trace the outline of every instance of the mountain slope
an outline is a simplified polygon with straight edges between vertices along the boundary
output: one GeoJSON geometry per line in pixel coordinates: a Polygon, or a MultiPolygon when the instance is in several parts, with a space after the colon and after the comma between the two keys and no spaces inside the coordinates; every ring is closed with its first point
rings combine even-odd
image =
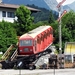
{"type": "Polygon", "coordinates": [[[71,9],[75,11],[75,0],[74,2],[68,5],[71,9]]]}
{"type": "Polygon", "coordinates": [[[57,11],[57,7],[56,7],[58,4],[56,0],[44,0],[49,7],[53,10],[57,11]]]}
{"type": "MultiPolygon", "coordinates": [[[[49,10],[51,9],[55,11],[57,11],[57,7],[56,9],[57,4],[58,4],[56,0],[3,0],[4,3],[17,4],[23,5],[21,4],[28,5],[26,4],[32,5],[33,4],[39,7],[45,8],[49,10]]],[[[63,9],[68,11],[73,10],[75,11],[75,2],[72,3],[64,6],[63,5],[63,9]]]]}
{"type": "Polygon", "coordinates": [[[44,0],[3,0],[4,3],[17,4],[21,4],[28,5],[26,4],[32,5],[33,4],[40,7],[45,8],[50,10],[49,6],[46,4],[44,0]]]}
{"type": "Polygon", "coordinates": [[[64,5],[66,6],[63,6],[63,10],[65,10],[70,11],[71,9],[68,5],[64,5]]]}

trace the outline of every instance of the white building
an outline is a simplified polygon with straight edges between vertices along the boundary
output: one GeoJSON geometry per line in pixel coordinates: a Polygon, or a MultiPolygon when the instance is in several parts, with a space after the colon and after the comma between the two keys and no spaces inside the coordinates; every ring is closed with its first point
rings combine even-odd
{"type": "MultiPolygon", "coordinates": [[[[1,1],[0,6],[0,21],[2,21],[2,20],[10,22],[14,22],[14,19],[16,19],[16,15],[15,17],[14,13],[16,10],[16,9],[20,7],[20,5],[8,4],[2,3],[1,1]]],[[[30,7],[26,7],[32,12],[38,12],[40,10],[36,9],[30,7]]]]}

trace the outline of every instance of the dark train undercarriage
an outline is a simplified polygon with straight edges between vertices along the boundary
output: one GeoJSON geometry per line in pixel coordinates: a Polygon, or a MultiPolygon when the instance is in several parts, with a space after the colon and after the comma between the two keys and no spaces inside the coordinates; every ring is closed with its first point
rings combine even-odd
{"type": "Polygon", "coordinates": [[[14,69],[12,68],[17,69],[35,69],[36,68],[35,64],[41,56],[43,56],[52,52],[52,50],[50,49],[48,49],[44,51],[36,54],[33,54],[29,56],[22,56],[24,57],[17,56],[13,61],[9,60],[4,61],[0,62],[2,65],[2,69],[14,69]]]}

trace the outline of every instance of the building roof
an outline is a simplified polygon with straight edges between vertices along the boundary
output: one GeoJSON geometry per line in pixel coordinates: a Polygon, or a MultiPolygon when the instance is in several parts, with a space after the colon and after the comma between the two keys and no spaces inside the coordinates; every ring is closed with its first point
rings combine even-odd
{"type": "MultiPolygon", "coordinates": [[[[10,4],[0,3],[0,8],[5,8],[16,9],[20,7],[20,5],[10,4]]],[[[37,9],[26,6],[29,10],[37,12],[41,10],[37,9]]]]}

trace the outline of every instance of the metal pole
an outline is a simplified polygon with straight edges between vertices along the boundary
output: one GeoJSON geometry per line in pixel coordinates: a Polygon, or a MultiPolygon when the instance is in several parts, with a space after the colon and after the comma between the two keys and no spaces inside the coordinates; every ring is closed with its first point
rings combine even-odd
{"type": "Polygon", "coordinates": [[[21,69],[19,69],[19,75],[21,75],[21,69]]]}
{"type": "MultiPolygon", "coordinates": [[[[62,0],[62,2],[60,2],[57,6],[59,13],[59,48],[60,60],[60,68],[62,68],[62,38],[61,25],[61,5],[67,0],[62,0]]],[[[65,11],[65,13],[66,13],[66,12],[65,11]]]]}
{"type": "Polygon", "coordinates": [[[60,19],[61,13],[61,6],[58,8],[59,12],[59,19],[60,17],[59,24],[59,48],[60,60],[60,68],[62,68],[62,57],[61,59],[62,55],[61,57],[62,51],[62,40],[61,27],[61,17],[60,19]]]}
{"type": "Polygon", "coordinates": [[[60,19],[61,13],[61,5],[67,0],[62,0],[57,6],[59,13],[59,19],[60,17],[59,24],[59,53],[62,54],[62,40],[61,27],[61,17],[60,19]]]}
{"type": "Polygon", "coordinates": [[[62,54],[62,39],[61,28],[61,17],[60,19],[61,13],[61,5],[58,9],[59,13],[59,19],[60,17],[59,24],[59,53],[62,54]]]}
{"type": "Polygon", "coordinates": [[[54,64],[54,75],[55,75],[55,61],[53,62],[54,64]]]}

